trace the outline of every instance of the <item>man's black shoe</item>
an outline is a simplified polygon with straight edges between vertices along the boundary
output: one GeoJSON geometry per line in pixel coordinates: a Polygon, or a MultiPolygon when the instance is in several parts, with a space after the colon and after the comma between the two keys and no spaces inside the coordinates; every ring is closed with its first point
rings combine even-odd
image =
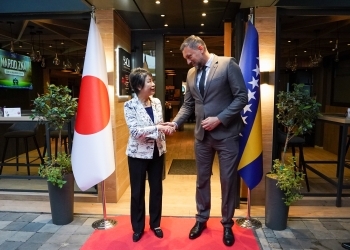
{"type": "Polygon", "coordinates": [[[153,229],[152,227],[151,229],[154,233],[156,237],[161,238],[163,238],[163,232],[161,228],[160,227],[153,229]]]}
{"type": "Polygon", "coordinates": [[[141,238],[143,236],[143,232],[135,233],[134,231],[133,235],[132,240],[133,238],[133,242],[138,242],[141,238]]]}
{"type": "Polygon", "coordinates": [[[224,227],[223,240],[224,244],[227,246],[232,246],[234,244],[235,240],[231,227],[224,227]]]}
{"type": "Polygon", "coordinates": [[[347,243],[342,243],[341,246],[346,249],[350,249],[350,242],[345,242],[347,243]]]}
{"type": "Polygon", "coordinates": [[[201,222],[197,221],[192,229],[190,230],[189,239],[194,239],[198,238],[206,227],[207,227],[207,223],[205,222],[201,222]]]}

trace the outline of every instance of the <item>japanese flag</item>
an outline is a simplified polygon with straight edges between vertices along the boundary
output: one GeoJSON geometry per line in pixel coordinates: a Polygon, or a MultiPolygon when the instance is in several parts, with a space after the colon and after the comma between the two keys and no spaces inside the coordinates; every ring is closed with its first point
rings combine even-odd
{"type": "Polygon", "coordinates": [[[115,168],[114,152],[112,130],[110,115],[110,109],[107,86],[108,82],[104,49],[101,37],[98,29],[93,18],[91,19],[85,59],[79,98],[74,134],[72,153],[72,163],[73,171],[76,182],[80,189],[84,191],[104,180],[114,172],[115,168]]]}

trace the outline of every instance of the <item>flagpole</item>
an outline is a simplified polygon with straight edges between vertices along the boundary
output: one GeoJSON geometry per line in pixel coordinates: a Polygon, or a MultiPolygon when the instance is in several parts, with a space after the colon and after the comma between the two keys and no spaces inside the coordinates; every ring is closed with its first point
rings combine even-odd
{"type": "Polygon", "coordinates": [[[91,18],[95,21],[96,24],[95,10],[96,9],[95,6],[91,6],[92,10],[91,14],[91,18]]]}
{"type": "Polygon", "coordinates": [[[262,227],[262,223],[259,220],[251,218],[250,215],[250,197],[251,199],[250,192],[250,188],[248,188],[247,209],[247,217],[245,218],[241,218],[236,220],[236,222],[240,227],[245,228],[252,228],[257,229],[262,227]]]}
{"type": "Polygon", "coordinates": [[[106,213],[106,207],[105,188],[105,183],[103,180],[101,183],[102,198],[103,214],[103,219],[98,220],[94,222],[93,222],[92,226],[94,229],[103,230],[109,229],[114,227],[116,225],[117,221],[113,220],[114,219],[107,218],[106,213]]]}
{"type": "Polygon", "coordinates": [[[250,21],[254,26],[254,10],[251,6],[250,10],[250,14],[248,16],[248,21],[250,21]]]}
{"type": "MultiPolygon", "coordinates": [[[[105,187],[105,183],[104,181],[106,177],[104,177],[104,179],[100,182],[101,184],[101,193],[103,212],[103,219],[98,220],[92,223],[92,228],[100,230],[104,230],[112,228],[116,225],[117,222],[113,219],[107,218],[106,213],[106,204],[105,187]]],[[[96,20],[95,11],[96,10],[95,6],[91,6],[92,9],[91,14],[91,18],[93,21],[91,24],[94,22],[94,25],[92,27],[95,27],[96,20]]],[[[91,26],[90,25],[88,44],[88,49],[89,47],[91,26]]],[[[100,36],[100,35],[96,26],[96,28],[98,36],[100,36]]],[[[91,36],[92,39],[99,40],[95,38],[97,37],[91,36]]],[[[96,35],[96,31],[92,34],[96,35]]],[[[78,111],[79,113],[79,109],[78,107],[78,111]]],[[[93,183],[96,184],[96,182],[93,183]]]]}
{"type": "MultiPolygon", "coordinates": [[[[247,88],[248,89],[247,71],[247,67],[255,67],[251,64],[251,60],[247,60],[248,56],[253,56],[254,54],[247,53],[247,48],[254,49],[258,50],[253,52],[258,54],[253,58],[259,60],[258,41],[258,35],[256,29],[252,29],[251,26],[253,26],[254,8],[250,8],[250,13],[248,16],[248,20],[246,34],[242,50],[241,60],[239,66],[244,69],[241,70],[244,76],[247,88]],[[251,22],[251,24],[248,23],[251,22]]],[[[257,229],[263,227],[260,221],[256,219],[252,219],[250,215],[251,205],[251,188],[253,188],[259,183],[253,183],[257,180],[249,180],[248,182],[243,178],[246,182],[248,187],[247,208],[247,214],[246,218],[241,218],[236,220],[236,222],[240,227],[245,228],[253,228],[257,229]]],[[[261,171],[262,169],[262,144],[261,149],[260,155],[257,159],[260,161],[256,161],[252,166],[255,166],[255,163],[261,165],[261,171]]],[[[260,93],[259,96],[257,108],[256,115],[259,113],[260,93]]],[[[247,173],[242,172],[245,177],[247,173]]],[[[259,64],[256,64],[256,67],[259,67],[259,64]]],[[[254,139],[260,139],[255,137],[254,137],[254,139]]],[[[247,141],[243,143],[248,143],[248,139],[247,141]]],[[[243,138],[245,138],[245,132],[243,138]]],[[[249,119],[248,115],[246,118],[249,119]]],[[[256,131],[257,126],[254,130],[256,131]]],[[[259,148],[257,146],[257,151],[259,148]]],[[[261,138],[259,141],[261,142],[261,138]]],[[[257,79],[260,80],[260,78],[257,79]]],[[[262,177],[262,171],[261,174],[262,177]]]]}

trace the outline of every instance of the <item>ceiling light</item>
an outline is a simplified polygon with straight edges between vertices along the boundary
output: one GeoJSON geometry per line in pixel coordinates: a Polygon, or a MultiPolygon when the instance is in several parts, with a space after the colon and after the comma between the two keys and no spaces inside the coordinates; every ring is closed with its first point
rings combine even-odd
{"type": "Polygon", "coordinates": [[[304,50],[304,53],[308,52],[306,51],[308,50],[304,50]]]}
{"type": "Polygon", "coordinates": [[[14,52],[14,41],[12,37],[13,37],[12,32],[12,24],[14,24],[14,22],[8,22],[6,23],[10,24],[11,34],[11,40],[10,44],[11,44],[10,48],[10,52],[14,52]]]}
{"type": "Polygon", "coordinates": [[[71,74],[80,74],[80,70],[81,71],[79,63],[77,63],[75,68],[74,71],[71,72],[71,74]]]}
{"type": "Polygon", "coordinates": [[[157,1],[154,3],[159,4],[160,4],[160,1],[157,1]]]}
{"type": "Polygon", "coordinates": [[[63,63],[63,67],[61,71],[62,72],[69,72],[69,73],[73,71],[72,68],[71,70],[72,65],[68,58],[67,59],[66,63],[64,60],[63,63]]]}
{"type": "Polygon", "coordinates": [[[57,56],[57,40],[55,40],[55,45],[56,49],[55,53],[56,51],[55,55],[56,54],[55,58],[53,60],[53,64],[57,66],[58,65],[60,64],[60,61],[58,57],[57,56]]]}
{"type": "Polygon", "coordinates": [[[163,14],[161,14],[161,17],[165,17],[165,15],[163,14]]]}
{"type": "Polygon", "coordinates": [[[206,16],[206,13],[202,13],[202,16],[206,16]]]}
{"type": "Polygon", "coordinates": [[[208,3],[208,0],[203,0],[203,3],[208,3]]]}
{"type": "Polygon", "coordinates": [[[166,40],[166,42],[169,42],[169,40],[166,40]]]}
{"type": "Polygon", "coordinates": [[[332,39],[331,41],[330,39],[329,43],[333,43],[332,39]]]}
{"type": "Polygon", "coordinates": [[[286,41],[289,43],[291,43],[291,40],[286,41]]]}
{"type": "Polygon", "coordinates": [[[172,53],[172,50],[170,50],[170,53],[172,53]]]}
{"type": "Polygon", "coordinates": [[[168,27],[168,24],[164,24],[165,27],[168,27]]]}
{"type": "Polygon", "coordinates": [[[204,26],[203,22],[201,25],[202,26],[204,26]]]}

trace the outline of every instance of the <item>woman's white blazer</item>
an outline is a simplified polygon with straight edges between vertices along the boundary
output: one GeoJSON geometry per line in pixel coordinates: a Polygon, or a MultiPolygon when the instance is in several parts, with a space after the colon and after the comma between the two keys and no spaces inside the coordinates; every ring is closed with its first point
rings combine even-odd
{"type": "Polygon", "coordinates": [[[161,101],[157,98],[150,98],[151,102],[151,106],[153,111],[154,117],[154,123],[142,104],[139,100],[137,96],[136,96],[124,104],[124,114],[127,125],[129,129],[129,137],[126,152],[127,155],[134,158],[149,159],[153,158],[154,147],[156,142],[159,152],[159,156],[166,152],[165,134],[157,129],[156,125],[163,122],[163,117],[161,101]]]}

